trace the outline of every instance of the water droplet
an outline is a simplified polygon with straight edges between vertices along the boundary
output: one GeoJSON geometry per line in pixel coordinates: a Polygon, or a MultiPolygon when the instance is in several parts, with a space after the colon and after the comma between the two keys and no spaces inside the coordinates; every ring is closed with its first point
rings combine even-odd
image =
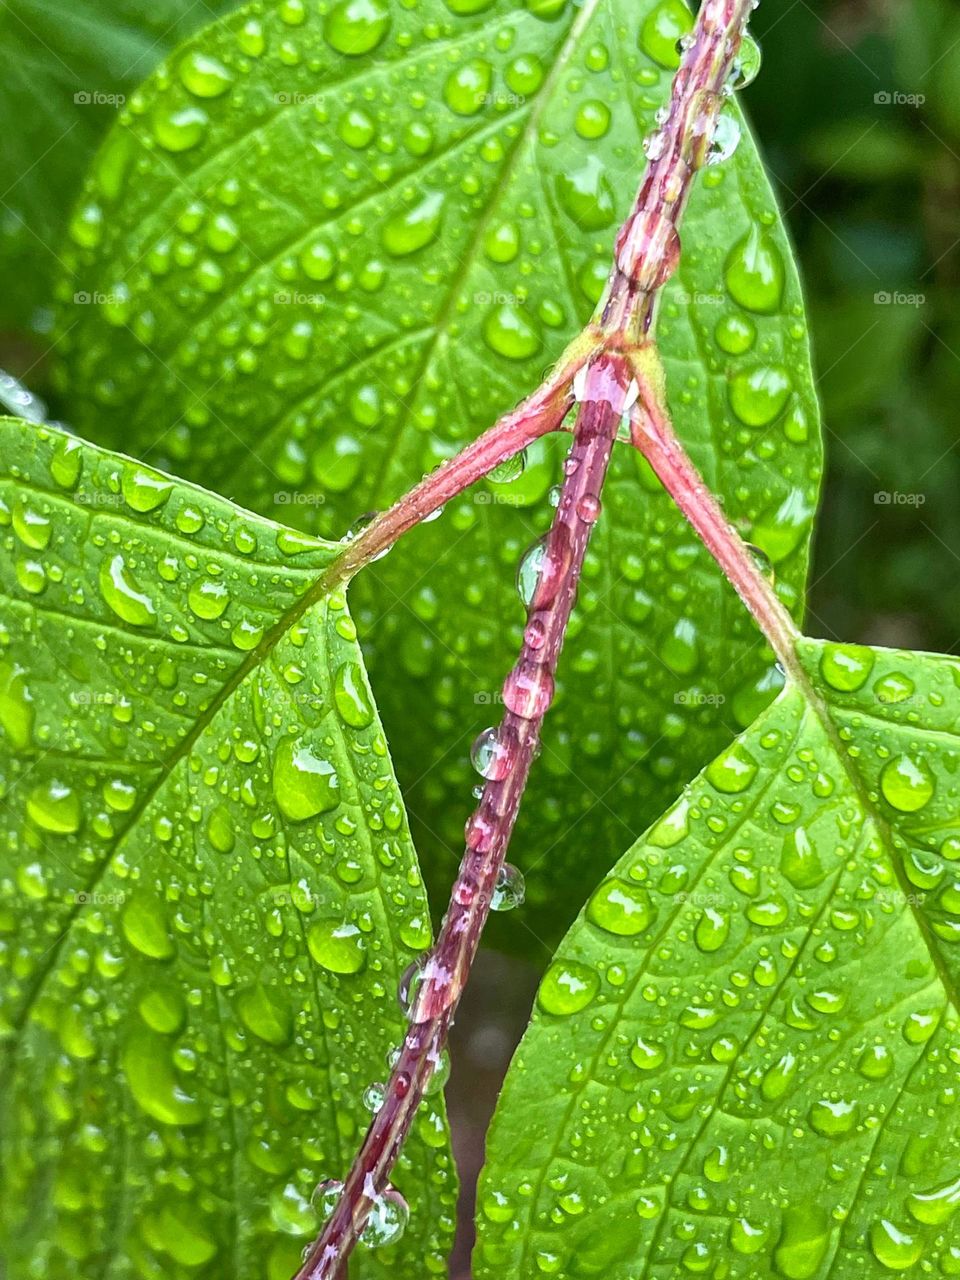
{"type": "Polygon", "coordinates": [[[545,666],[526,660],[521,660],[510,672],[503,686],[503,702],[508,709],[522,719],[532,720],[543,716],[551,703],[554,691],[554,682],[551,673],[545,666]]]}
{"type": "Polygon", "coordinates": [[[590,898],[587,908],[587,918],[605,932],[618,936],[635,936],[646,930],[654,919],[654,912],[648,892],[643,888],[619,878],[613,878],[602,883],[590,898]]]}
{"type": "Polygon", "coordinates": [[[474,58],[458,66],[447,78],[444,89],[444,100],[454,113],[464,116],[472,116],[481,111],[489,98],[492,79],[492,69],[489,63],[482,59],[474,58]]]}
{"type": "Polygon", "coordinates": [[[733,90],[742,90],[751,84],[756,78],[761,68],[762,56],[760,45],[749,33],[744,33],[739,51],[733,65],[728,83],[733,90]]]}
{"type": "Polygon", "coordinates": [[[791,1206],[784,1210],[780,1236],[774,1254],[774,1262],[778,1272],[789,1280],[809,1280],[817,1273],[826,1254],[829,1242],[829,1221],[826,1211],[818,1205],[808,1203],[801,1205],[791,1206]]]}
{"type": "Polygon", "coordinates": [[[641,210],[626,223],[617,241],[616,254],[618,267],[641,291],[650,292],[662,286],[675,272],[679,263],[681,251],[680,237],[673,222],[664,215],[653,211],[641,210]]]}
{"type": "Polygon", "coordinates": [[[870,1247],[877,1261],[886,1268],[893,1271],[904,1271],[914,1266],[922,1258],[923,1248],[922,1238],[909,1234],[887,1219],[880,1219],[870,1227],[870,1247]]]}
{"type": "Polygon", "coordinates": [[[602,161],[598,155],[588,155],[579,167],[562,171],[556,178],[556,187],[558,199],[565,212],[584,230],[600,230],[610,225],[617,215],[614,193],[602,161]]]}
{"type": "Polygon", "coordinates": [[[842,692],[851,692],[857,690],[866,682],[875,663],[875,654],[868,647],[845,644],[829,644],[824,647],[820,662],[820,673],[832,689],[842,692]]]}
{"type": "Polygon", "coordinates": [[[161,102],[153,116],[153,133],[158,143],[165,149],[174,153],[184,152],[198,145],[204,135],[208,122],[207,112],[196,106],[182,106],[171,109],[161,102]]]}
{"type": "Polygon", "coordinates": [[[748,317],[736,312],[732,312],[717,322],[714,332],[715,341],[725,353],[733,355],[741,355],[752,349],[756,341],[757,332],[754,322],[748,317]]]}
{"type": "Polygon", "coordinates": [[[26,798],[26,812],[31,821],[43,830],[52,834],[65,835],[75,833],[80,827],[82,812],[79,797],[71,787],[55,778],[33,788],[26,798]]]}
{"type": "Polygon", "coordinates": [[[742,744],[735,742],[727,751],[711,762],[706,771],[707,780],[719,791],[726,793],[738,793],[747,789],[756,775],[758,768],[756,760],[742,744]]]}
{"type": "Polygon", "coordinates": [[[49,544],[52,530],[50,518],[26,504],[21,497],[14,504],[12,515],[12,526],[19,540],[26,546],[34,550],[44,550],[49,544]]]}
{"type": "Polygon", "coordinates": [[[655,8],[646,18],[640,30],[639,46],[644,53],[662,67],[672,70],[679,66],[678,42],[692,29],[693,19],[683,0],[667,0],[655,8]]]}
{"type": "Polygon", "coordinates": [[[595,971],[582,964],[566,961],[555,961],[550,965],[541,982],[537,997],[540,1006],[546,1013],[558,1016],[568,1016],[583,1010],[592,1002],[599,988],[599,978],[595,971]]]}
{"type": "Polygon", "coordinates": [[[406,1201],[396,1189],[390,1187],[383,1193],[375,1197],[367,1220],[359,1237],[360,1244],[371,1249],[389,1246],[396,1243],[402,1236],[409,1220],[409,1208],[406,1201]]]}
{"type": "Polygon", "coordinates": [[[483,333],[484,339],[492,350],[505,358],[517,361],[528,359],[537,354],[542,346],[541,332],[535,320],[521,307],[512,303],[503,303],[493,308],[484,320],[483,333]]]}
{"type": "Polygon", "coordinates": [[[390,24],[390,10],[383,0],[340,0],[328,14],[324,23],[324,37],[334,50],[348,56],[358,56],[368,53],[381,43],[390,24]]]}
{"type": "Polygon", "coordinates": [[[664,1048],[659,1044],[647,1042],[639,1036],[630,1051],[630,1058],[637,1067],[644,1071],[656,1070],[665,1060],[666,1056],[664,1048]]]}
{"type": "Polygon", "coordinates": [[[675,624],[672,630],[660,646],[659,653],[662,660],[672,671],[679,675],[690,675],[696,670],[700,662],[699,638],[696,626],[690,619],[680,618],[675,624]]]}
{"type": "Polygon", "coordinates": [[[924,807],[935,793],[935,778],[925,761],[906,754],[901,754],[887,763],[880,774],[880,786],[884,797],[891,806],[901,812],[912,813],[924,807]]]}
{"type": "Polygon", "coordinates": [[[273,771],[273,787],[277,802],[285,816],[295,821],[301,821],[336,808],[340,801],[339,778],[337,771],[331,762],[316,755],[312,747],[303,738],[289,737],[281,741],[276,750],[273,771]]]}
{"type": "Polygon", "coordinates": [[[708,166],[720,164],[731,158],[738,146],[741,138],[741,128],[737,119],[724,109],[716,118],[704,162],[708,166]]]}
{"type": "Polygon", "coordinates": [[[171,958],[175,953],[173,941],[170,936],[163,908],[156,896],[145,890],[135,894],[124,907],[121,919],[121,927],[127,941],[140,953],[153,959],[163,960],[171,958]]]}
{"type": "Polygon", "coordinates": [[[24,751],[31,745],[35,715],[32,696],[26,682],[26,670],[18,664],[0,660],[0,725],[16,751],[24,751]]]}
{"type": "Polygon", "coordinates": [[[811,841],[805,828],[801,825],[797,827],[786,836],[783,843],[780,861],[780,870],[788,881],[798,889],[804,889],[813,887],[821,882],[826,874],[817,851],[811,841]]]}
{"type": "Polygon", "coordinates": [[[915,685],[913,680],[905,674],[898,672],[890,672],[878,679],[873,686],[873,690],[879,702],[886,705],[896,705],[911,698],[915,691],[915,685]]]}
{"type": "Polygon", "coordinates": [[[150,597],[140,590],[122,555],[118,553],[101,563],[99,574],[99,583],[102,596],[114,613],[124,621],[134,626],[144,627],[152,625],[156,619],[156,610],[150,597]]]}
{"type": "Polygon", "coordinates": [[[907,1207],[912,1217],[921,1224],[937,1226],[942,1225],[952,1218],[960,1202],[960,1177],[943,1183],[928,1191],[911,1193],[907,1200],[907,1207]]]}
{"type": "Polygon", "coordinates": [[[734,413],[745,425],[756,427],[765,426],[774,421],[785,407],[793,386],[790,374],[784,367],[775,365],[760,365],[736,373],[729,381],[729,400],[734,413]]]}
{"type": "Polygon", "coordinates": [[[498,877],[490,902],[491,910],[501,912],[509,911],[522,906],[525,896],[525,880],[523,874],[512,864],[506,863],[501,867],[498,877]]]}
{"type": "Polygon", "coordinates": [[[435,240],[441,230],[445,199],[441,192],[427,190],[416,203],[390,218],[383,227],[382,236],[383,247],[394,257],[402,257],[415,252],[435,240]]]}
{"type": "Polygon", "coordinates": [[[282,1047],[289,1043],[292,1031],[292,1017],[289,1009],[276,1000],[263,984],[258,983],[240,994],[237,1001],[237,1009],[243,1025],[260,1040],[275,1047],[282,1047]]]}
{"type": "Polygon", "coordinates": [[[187,53],[180,63],[179,72],[181,80],[186,89],[197,97],[212,98],[219,97],[228,90],[233,78],[228,69],[217,59],[198,49],[194,49],[187,53]]]}
{"type": "Polygon", "coordinates": [[[339,918],[321,918],[311,923],[307,936],[308,947],[314,960],[329,972],[344,975],[359,973],[366,963],[366,944],[359,928],[339,918]]]}
{"type": "Polygon", "coordinates": [[[337,670],[334,681],[334,700],[339,714],[344,723],[354,728],[363,728],[370,724],[374,717],[374,706],[362,670],[356,662],[344,662],[337,670]]]}
{"type": "Polygon", "coordinates": [[[785,286],[785,270],[782,256],[775,242],[758,224],[754,224],[745,237],[734,246],[726,262],[724,278],[727,289],[733,299],[748,310],[761,314],[774,314],[780,306],[785,286]]]}
{"type": "Polygon", "coordinates": [[[132,466],[125,468],[122,474],[121,489],[124,500],[132,509],[143,514],[157,509],[167,501],[173,489],[173,482],[156,472],[140,466],[132,466]]]}
{"type": "Polygon", "coordinates": [[[501,730],[493,726],[482,731],[475,740],[471,748],[471,761],[475,769],[484,779],[501,780],[507,776],[513,764],[514,752],[509,743],[501,738],[501,730]]]}
{"type": "Polygon", "coordinates": [[[702,911],[695,928],[694,939],[697,946],[702,952],[709,953],[719,950],[726,941],[729,934],[729,918],[727,914],[713,907],[706,907],[702,911]]]}

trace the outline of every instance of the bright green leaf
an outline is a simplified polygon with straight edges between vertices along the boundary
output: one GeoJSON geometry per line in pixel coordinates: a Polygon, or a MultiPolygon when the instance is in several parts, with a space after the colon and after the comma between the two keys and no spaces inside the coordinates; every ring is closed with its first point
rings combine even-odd
{"type": "MultiPolygon", "coordinates": [[[[0,265],[4,286],[0,299],[0,324],[9,328],[48,327],[54,277],[58,274],[62,242],[70,210],[94,150],[125,99],[166,53],[196,27],[230,8],[229,0],[154,0],[148,5],[141,0],[83,0],[82,5],[61,0],[6,0],[0,11],[0,142],[5,178],[0,214],[0,265]]],[[[85,218],[81,208],[76,225],[79,234],[95,235],[96,223],[85,218]]]]}
{"type": "Polygon", "coordinates": [[[749,731],[717,758],[596,889],[544,978],[532,1024],[511,1068],[491,1135],[479,1200],[478,1278],[540,1274],[620,1280],[691,1275],[876,1280],[894,1273],[953,1275],[960,1264],[960,1104],[957,1091],[960,1067],[960,663],[955,658],[801,641],[800,651],[812,688],[791,683],[749,731]]]}
{"type": "MultiPolygon", "coordinates": [[[[404,1027],[396,996],[399,975],[429,940],[425,900],[402,805],[342,591],[325,591],[323,575],[337,547],[304,538],[200,490],[54,431],[7,419],[0,421],[0,516],[4,553],[0,566],[0,927],[3,961],[0,1052],[5,1067],[3,1250],[11,1280],[49,1272],[100,1280],[117,1266],[143,1276],[289,1279],[318,1223],[309,1195],[319,1180],[342,1175],[369,1118],[360,1098],[404,1027]]],[[[454,1191],[441,1099],[433,1097],[421,1113],[397,1179],[415,1211],[407,1238],[391,1252],[358,1254],[357,1275],[417,1277],[444,1268],[454,1191]]]]}
{"type": "MultiPolygon", "coordinates": [[[[386,504],[525,393],[592,312],[609,265],[615,228],[634,195],[643,158],[642,143],[668,90],[682,10],[676,0],[546,5],[431,0],[416,7],[367,5],[352,35],[342,4],[324,16],[302,5],[241,11],[184,45],[145,87],[101,153],[83,199],[103,227],[96,246],[73,243],[62,311],[65,413],[79,426],[305,528],[338,536],[360,513],[386,504]],[[218,67],[212,89],[190,92],[195,67],[218,67]]],[[[615,460],[602,521],[584,576],[576,634],[517,839],[528,875],[530,927],[543,937],[576,907],[586,861],[638,831],[730,734],[747,725],[776,690],[776,674],[734,598],[649,471],[627,450],[615,460]]],[[[787,239],[750,135],[732,158],[702,175],[682,230],[687,251],[662,303],[659,332],[674,419],[694,458],[739,528],[773,560],[785,601],[799,608],[820,457],[802,302],[787,239]]],[[[455,501],[438,523],[409,538],[356,595],[379,696],[399,747],[398,766],[422,840],[446,879],[461,840],[469,738],[489,722],[524,619],[512,582],[521,553],[549,524],[548,488],[560,477],[560,441],[531,449],[525,475],[455,501]]]]}

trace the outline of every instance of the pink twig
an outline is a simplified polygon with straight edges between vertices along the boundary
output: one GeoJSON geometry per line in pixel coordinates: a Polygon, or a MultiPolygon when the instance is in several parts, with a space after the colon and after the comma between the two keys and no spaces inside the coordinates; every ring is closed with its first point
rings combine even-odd
{"type": "Polygon", "coordinates": [[[603,333],[622,336],[627,343],[641,342],[651,331],[657,292],[678,267],[681,249],[678,227],[697,171],[710,161],[715,127],[728,92],[728,84],[749,17],[758,0],[703,0],[694,30],[688,38],[682,62],[674,77],[666,120],[647,143],[649,161],[630,215],[621,228],[616,242],[615,259],[600,312],[603,333]]]}
{"type": "Polygon", "coordinates": [[[633,443],[643,454],[677,505],[686,517],[756,620],[784,669],[797,676],[800,672],[795,650],[797,631],[792,619],[758,566],[749,548],[726,519],[718,502],[701,477],[677,437],[661,396],[656,377],[650,377],[650,350],[633,365],[640,395],[632,413],[631,430],[633,443]]]}
{"type": "Polygon", "coordinates": [[[548,379],[532,394],[454,457],[426,477],[395,504],[372,520],[350,544],[336,562],[338,580],[345,580],[390,548],[401,535],[441,508],[465,489],[487,475],[499,464],[513,457],[538,438],[560,428],[574,401],[572,382],[598,344],[594,331],[587,330],[568,348],[548,379]]]}
{"type": "Polygon", "coordinates": [[[466,849],[441,931],[412,996],[409,1029],[385,1090],[385,1099],[371,1125],[333,1213],[297,1275],[297,1280],[333,1280],[359,1237],[376,1199],[388,1190],[391,1170],[444,1044],[485,924],[540,734],[541,725],[553,695],[554,675],[590,534],[600,512],[600,494],[616,433],[635,393],[628,364],[622,357],[600,355],[589,364],[558,506],[546,542],[519,658],[503,685],[504,714],[492,749],[481,799],[466,828],[466,849]]]}

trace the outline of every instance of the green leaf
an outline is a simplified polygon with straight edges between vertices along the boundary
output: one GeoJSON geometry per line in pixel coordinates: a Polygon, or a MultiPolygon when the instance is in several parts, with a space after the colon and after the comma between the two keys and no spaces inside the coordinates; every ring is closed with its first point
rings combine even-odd
{"type": "Polygon", "coordinates": [[[122,102],[165,53],[199,25],[227,10],[230,0],[152,0],[84,0],[82,7],[64,0],[7,0],[0,10],[0,135],[3,139],[4,191],[0,205],[0,326],[13,328],[48,327],[53,284],[68,216],[90,159],[122,102]]]}
{"type": "MultiPolygon", "coordinates": [[[[81,426],[305,528],[338,535],[364,510],[385,505],[519,398],[591,314],[608,268],[615,228],[635,192],[645,136],[669,88],[681,12],[675,0],[531,4],[431,0],[415,9],[374,0],[318,13],[293,4],[235,14],[182,47],[143,89],[102,152],[83,197],[100,242],[72,247],[62,315],[66,414],[81,426]],[[215,96],[190,95],[196,66],[216,66],[215,96]]],[[[734,598],[647,468],[627,449],[615,460],[602,523],[586,569],[576,638],[561,669],[560,695],[517,839],[529,883],[528,925],[544,938],[577,907],[585,860],[635,834],[730,735],[748,724],[776,690],[777,675],[734,598]]],[[[732,158],[703,174],[684,225],[685,257],[664,298],[659,332],[675,424],[737,525],[774,560],[784,599],[799,608],[819,466],[818,429],[800,292],[783,226],[750,136],[732,158]]],[[[398,767],[423,849],[445,885],[461,844],[470,737],[491,721],[501,679],[518,647],[524,613],[512,582],[520,555],[549,524],[548,488],[560,476],[561,441],[532,448],[524,477],[457,500],[436,524],[409,537],[356,596],[384,717],[399,744],[398,767]]]]}
{"type": "Polygon", "coordinates": [[[492,1131],[480,1197],[477,1278],[548,1274],[616,1280],[691,1275],[869,1280],[895,1273],[950,1275],[958,1268],[960,990],[960,661],[947,657],[802,641],[800,650],[812,687],[790,683],[773,706],[700,776],[596,889],[543,980],[535,1016],[509,1073],[492,1131]]]}
{"type": "MultiPolygon", "coordinates": [[[[4,1080],[2,1233],[10,1280],[68,1270],[74,1276],[255,1277],[288,1280],[318,1222],[308,1200],[317,1181],[342,1175],[369,1118],[361,1100],[365,1086],[387,1073],[386,1055],[402,1034],[397,977],[430,940],[426,904],[403,809],[342,592],[325,588],[323,574],[337,550],[240,510],[224,500],[50,429],[0,420],[0,524],[4,525],[0,621],[0,931],[3,935],[2,1054],[4,1080]]],[[[357,1275],[418,1277],[442,1270],[450,1239],[454,1184],[441,1099],[433,1097],[420,1115],[397,1180],[414,1210],[407,1238],[393,1251],[362,1254],[357,1275]]]]}

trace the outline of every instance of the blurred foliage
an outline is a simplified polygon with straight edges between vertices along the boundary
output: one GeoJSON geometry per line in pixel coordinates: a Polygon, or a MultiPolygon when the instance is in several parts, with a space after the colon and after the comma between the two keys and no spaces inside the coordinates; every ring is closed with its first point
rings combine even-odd
{"type": "Polygon", "coordinates": [[[960,646],[960,456],[957,407],[960,402],[960,310],[956,307],[960,251],[960,10],[952,0],[849,0],[845,3],[761,5],[752,24],[764,51],[764,71],[748,93],[748,103],[797,243],[808,295],[825,421],[828,470],[810,597],[809,629],[826,635],[950,651],[960,646]]]}

